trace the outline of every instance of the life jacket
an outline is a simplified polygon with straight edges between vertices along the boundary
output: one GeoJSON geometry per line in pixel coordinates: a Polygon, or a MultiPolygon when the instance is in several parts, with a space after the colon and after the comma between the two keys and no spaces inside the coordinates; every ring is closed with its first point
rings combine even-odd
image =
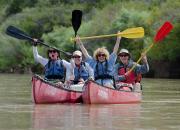
{"type": "MultiPolygon", "coordinates": [[[[140,82],[142,77],[142,75],[141,74],[137,74],[133,71],[131,71],[127,77],[126,75],[126,80],[122,82],[126,83],[130,83],[133,84],[137,82],[140,82]]],[[[118,71],[118,75],[123,75],[131,69],[132,68],[126,67],[123,65],[119,65],[118,71]]]]}
{"type": "Polygon", "coordinates": [[[108,73],[110,73],[108,69],[108,63],[106,59],[105,64],[101,63],[102,62],[97,62],[96,65],[94,74],[95,76],[95,80],[102,79],[113,79],[113,76],[108,73]]]}
{"type": "Polygon", "coordinates": [[[75,75],[74,83],[77,83],[81,77],[84,81],[87,80],[89,77],[89,73],[87,69],[86,64],[85,62],[81,62],[81,63],[80,67],[77,67],[77,65],[74,69],[74,77],[75,75]]]}
{"type": "Polygon", "coordinates": [[[61,80],[65,78],[65,68],[64,68],[62,60],[57,60],[55,61],[49,60],[47,64],[45,66],[45,78],[50,79],[61,79],[61,80]]]}

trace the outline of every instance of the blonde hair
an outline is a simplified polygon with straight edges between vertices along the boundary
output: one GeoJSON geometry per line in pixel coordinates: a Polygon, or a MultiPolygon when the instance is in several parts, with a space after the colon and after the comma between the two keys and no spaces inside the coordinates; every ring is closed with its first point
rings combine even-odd
{"type": "Polygon", "coordinates": [[[99,53],[104,53],[106,57],[107,61],[109,58],[109,53],[107,49],[105,48],[107,47],[103,47],[96,49],[94,52],[93,57],[97,60],[99,59],[97,57],[99,53]]]}

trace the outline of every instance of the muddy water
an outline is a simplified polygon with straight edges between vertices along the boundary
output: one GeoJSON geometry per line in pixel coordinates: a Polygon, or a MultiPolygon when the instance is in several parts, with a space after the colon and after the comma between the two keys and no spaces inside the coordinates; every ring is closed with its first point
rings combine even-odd
{"type": "Polygon", "coordinates": [[[104,105],[94,105],[72,104],[34,105],[31,101],[31,75],[19,75],[1,74],[0,77],[0,129],[5,130],[62,130],[60,129],[71,130],[69,129],[78,130],[82,129],[91,130],[147,130],[180,130],[180,80],[174,79],[143,79],[142,83],[143,85],[143,99],[142,103],[138,104],[104,105]]]}

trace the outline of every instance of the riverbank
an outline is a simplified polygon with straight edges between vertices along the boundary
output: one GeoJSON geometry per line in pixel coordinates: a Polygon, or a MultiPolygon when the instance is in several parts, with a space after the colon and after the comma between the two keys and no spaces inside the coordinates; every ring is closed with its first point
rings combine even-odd
{"type": "MultiPolygon", "coordinates": [[[[155,61],[151,62],[149,66],[150,66],[150,71],[146,74],[143,75],[143,77],[152,78],[165,78],[176,79],[180,79],[180,62],[178,61],[174,62],[162,61],[155,61]]],[[[32,74],[34,73],[43,74],[43,70],[42,66],[38,65],[33,65],[35,66],[25,68],[19,67],[12,68],[6,69],[0,69],[0,73],[4,73],[21,74],[32,74]]]]}

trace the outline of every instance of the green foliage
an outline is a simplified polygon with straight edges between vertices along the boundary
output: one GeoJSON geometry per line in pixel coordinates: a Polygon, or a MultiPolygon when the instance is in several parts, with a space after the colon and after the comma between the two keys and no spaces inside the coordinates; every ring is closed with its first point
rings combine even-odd
{"type": "Polygon", "coordinates": [[[11,0],[10,4],[9,2],[7,9],[6,7],[6,16],[7,16],[21,12],[23,8],[28,7],[33,7],[37,2],[37,0],[11,0]]]}
{"type": "Polygon", "coordinates": [[[51,45],[58,47],[58,48],[63,50],[66,51],[74,49],[72,48],[73,46],[73,42],[70,41],[70,39],[73,35],[72,27],[68,28],[62,26],[60,27],[55,26],[53,30],[53,33],[44,34],[43,37],[44,40],[45,38],[45,42],[46,41],[51,45]]]}
{"type": "MultiPolygon", "coordinates": [[[[153,42],[153,38],[157,31],[164,21],[174,18],[172,21],[174,28],[172,32],[167,36],[163,42],[156,44],[148,54],[151,60],[164,60],[173,61],[180,57],[180,38],[179,40],[180,31],[179,30],[180,26],[179,22],[180,18],[180,1],[162,0],[110,0],[112,1],[104,0],[76,0],[78,1],[70,0],[0,0],[0,22],[1,20],[0,28],[1,32],[0,37],[1,50],[0,57],[0,71],[8,71],[12,69],[23,69],[36,67],[33,57],[31,45],[24,41],[16,40],[4,34],[5,30],[10,24],[20,28],[33,37],[43,39],[45,42],[62,50],[72,52],[73,50],[74,43],[70,42],[70,38],[75,36],[71,23],[71,12],[75,9],[79,9],[83,11],[83,17],[81,26],[78,32],[78,35],[83,36],[89,36],[107,34],[113,34],[126,29],[139,26],[145,28],[145,37],[141,39],[122,39],[120,47],[129,49],[132,54],[134,59],[137,59],[142,51],[146,48],[153,42]]],[[[83,41],[91,56],[95,48],[102,46],[106,46],[111,53],[117,37],[112,38],[93,40],[89,40],[83,41]]],[[[40,54],[46,57],[46,49],[43,47],[39,47],[40,54]]],[[[61,58],[66,58],[63,54],[61,58]]]]}

